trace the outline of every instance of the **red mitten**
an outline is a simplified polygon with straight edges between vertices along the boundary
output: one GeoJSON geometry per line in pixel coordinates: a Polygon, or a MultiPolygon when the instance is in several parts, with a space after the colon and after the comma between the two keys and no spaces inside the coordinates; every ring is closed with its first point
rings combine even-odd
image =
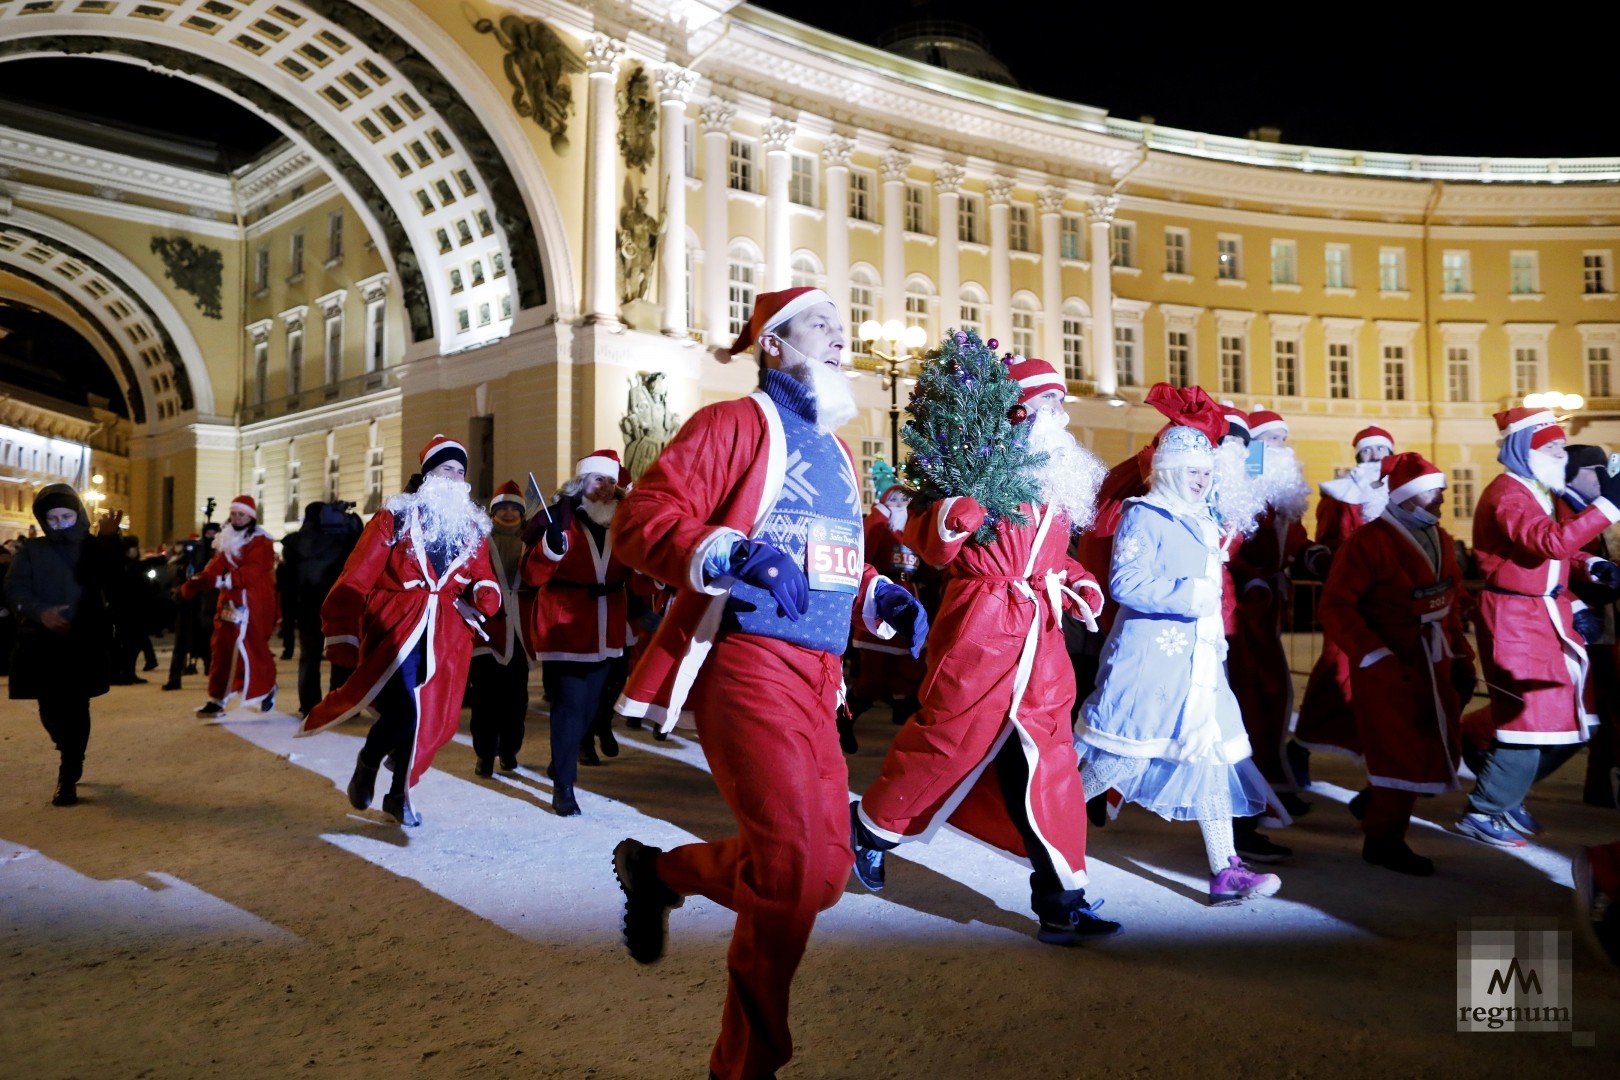
{"type": "Polygon", "coordinates": [[[945,529],[953,534],[972,533],[984,522],[986,514],[983,508],[972,497],[962,496],[951,503],[945,515],[945,529]]]}

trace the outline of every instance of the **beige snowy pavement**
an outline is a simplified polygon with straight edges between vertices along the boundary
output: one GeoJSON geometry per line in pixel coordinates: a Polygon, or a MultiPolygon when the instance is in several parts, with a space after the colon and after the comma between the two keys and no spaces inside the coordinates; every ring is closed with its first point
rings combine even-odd
{"type": "MultiPolygon", "coordinates": [[[[522,773],[477,781],[465,727],[414,794],[426,824],[407,833],[377,811],[352,813],[342,793],[365,725],[296,740],[291,715],[236,711],[212,726],[193,718],[203,681],[192,677],[185,692],[120,686],[93,704],[94,726],[79,807],[50,807],[55,755],[29,702],[0,707],[0,1079],[73,1078],[483,1077],[702,1080],[721,1007],[731,914],[697,898],[672,915],[669,955],[651,968],[635,965],[621,947],[610,849],[627,834],[660,846],[727,835],[731,825],[692,741],[621,731],[622,755],[581,773],[580,818],[551,815],[545,716],[531,712],[522,773]]],[[[1579,804],[1579,757],[1540,789],[1530,805],[1550,829],[1544,844],[1517,856],[1417,824],[1410,842],[1439,865],[1435,879],[1414,880],[1361,863],[1359,832],[1341,804],[1360,783],[1352,765],[1318,757],[1314,813],[1272,837],[1297,849],[1276,899],[1209,909],[1199,832],[1131,810],[1091,836],[1091,895],[1127,927],[1121,937],[1066,951],[1035,941],[1024,868],[953,833],[899,851],[881,897],[854,886],[819,922],[794,990],[795,1058],[782,1080],[945,1080],[1275,1077],[1612,1077],[1620,1057],[1620,975],[1575,943],[1572,1034],[1457,1033],[1458,919],[1473,916],[1553,917],[1572,928],[1568,857],[1578,846],[1620,839],[1620,814],[1579,804]]],[[[850,786],[857,791],[874,776],[893,727],[878,709],[862,719],[850,786]]],[[[1421,800],[1419,816],[1448,827],[1462,799],[1421,800]]],[[[293,665],[281,664],[283,704],[293,700],[293,665]]]]}

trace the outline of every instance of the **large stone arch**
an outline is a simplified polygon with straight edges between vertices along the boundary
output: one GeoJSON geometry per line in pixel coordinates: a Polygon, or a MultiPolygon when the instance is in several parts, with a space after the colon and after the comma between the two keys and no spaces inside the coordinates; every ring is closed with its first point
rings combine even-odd
{"type": "Polygon", "coordinates": [[[189,410],[211,416],[215,408],[214,392],[200,347],[163,287],[117,250],[82,229],[39,212],[15,206],[0,221],[0,272],[31,282],[53,296],[95,332],[87,338],[110,363],[126,395],[133,423],[159,424],[189,410]]]}
{"type": "MultiPolygon", "coordinates": [[[[319,156],[375,236],[401,293],[413,340],[447,354],[495,341],[509,333],[519,310],[548,307],[546,265],[529,207],[550,200],[549,188],[527,168],[521,189],[508,162],[509,131],[498,145],[458,89],[441,72],[440,51],[417,31],[409,42],[378,16],[347,0],[192,0],[172,7],[134,0],[112,0],[103,7],[10,5],[0,9],[0,59],[53,55],[94,55],[146,64],[209,86],[260,113],[284,133],[319,156]],[[478,286],[454,291],[449,274],[475,256],[506,269],[478,286]]],[[[473,84],[483,91],[489,84],[480,74],[473,84]]]]}

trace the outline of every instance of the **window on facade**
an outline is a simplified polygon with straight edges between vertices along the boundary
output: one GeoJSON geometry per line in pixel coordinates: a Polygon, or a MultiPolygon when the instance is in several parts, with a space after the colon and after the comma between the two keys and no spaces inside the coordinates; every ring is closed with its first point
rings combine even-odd
{"type": "Polygon", "coordinates": [[[1192,384],[1192,365],[1190,333],[1184,330],[1171,330],[1166,333],[1166,356],[1167,370],[1166,379],[1172,386],[1185,387],[1192,384]]]}
{"type": "Polygon", "coordinates": [[[861,170],[850,169],[848,179],[849,208],[848,215],[851,220],[870,222],[874,220],[873,211],[873,193],[874,179],[872,173],[861,170]]]}
{"type": "Polygon", "coordinates": [[[930,230],[926,187],[919,183],[909,182],[905,185],[904,196],[904,230],[911,233],[928,234],[930,230]]]}
{"type": "Polygon", "coordinates": [[[1084,343],[1084,326],[1082,314],[1073,307],[1066,306],[1063,312],[1061,334],[1065,379],[1078,381],[1085,378],[1083,357],[1084,343]]]}
{"type": "Polygon", "coordinates": [[[261,292],[267,290],[269,286],[270,266],[270,249],[268,244],[262,244],[256,249],[254,274],[255,290],[261,292]]]}
{"type": "Polygon", "coordinates": [[[326,465],[324,500],[329,502],[338,500],[340,485],[340,457],[329,447],[326,465]]]}
{"type": "Polygon", "coordinates": [[[1241,239],[1237,237],[1223,236],[1217,238],[1217,258],[1218,278],[1224,280],[1242,280],[1241,253],[1241,239]]]}
{"type": "Polygon", "coordinates": [[[1135,227],[1133,223],[1125,222],[1114,222],[1110,232],[1112,266],[1117,267],[1135,267],[1135,227]]]}
{"type": "Polygon", "coordinates": [[[253,401],[258,404],[264,403],[268,398],[269,344],[264,341],[254,343],[254,358],[253,401]]]}
{"type": "Polygon", "coordinates": [[[983,335],[984,329],[984,311],[987,301],[985,294],[978,286],[969,285],[963,287],[960,294],[960,321],[963,329],[972,329],[983,335]]]}
{"type": "Polygon", "coordinates": [[[296,395],[302,391],[303,345],[303,333],[301,329],[287,331],[287,386],[290,395],[296,395]]]}
{"type": "Polygon", "coordinates": [[[728,139],[728,167],[727,186],[731,189],[746,192],[756,191],[755,147],[751,141],[733,136],[728,139]]]}
{"type": "Polygon", "coordinates": [[[383,369],[386,352],[386,306],[383,300],[373,302],[368,308],[368,342],[367,365],[369,371],[379,371],[383,369]]]}
{"type": "Polygon", "coordinates": [[[1328,397],[1332,399],[1349,399],[1351,395],[1352,370],[1351,361],[1351,345],[1346,342],[1330,342],[1327,346],[1328,397]]]}
{"type": "Polygon", "coordinates": [[[373,446],[367,450],[366,499],[364,512],[368,514],[374,513],[381,508],[384,477],[384,448],[373,446]]]}
{"type": "MultiPolygon", "coordinates": [[[[290,458],[287,465],[285,521],[301,520],[302,514],[300,464],[295,458],[290,458]]],[[[289,453],[293,452],[289,443],[289,453]]]]}
{"type": "Polygon", "coordinates": [[[928,286],[920,280],[914,280],[907,283],[904,299],[905,315],[904,321],[907,326],[919,326],[927,330],[929,323],[929,315],[931,292],[928,286]]]}
{"type": "Polygon", "coordinates": [[[1515,251],[1510,253],[1510,293],[1514,295],[1531,295],[1539,292],[1537,253],[1528,251],[1515,251]]]}
{"type": "Polygon", "coordinates": [[[342,317],[326,319],[325,326],[325,357],[326,383],[331,384],[339,382],[342,376],[342,317]]]}
{"type": "Polygon", "coordinates": [[[959,197],[958,210],[958,238],[961,243],[982,243],[982,231],[983,209],[982,196],[964,193],[959,197]]]}
{"type": "Polygon", "coordinates": [[[1540,359],[1539,350],[1533,346],[1522,346],[1513,348],[1513,396],[1520,397],[1535,392],[1540,381],[1540,359]]]}
{"type": "Polygon", "coordinates": [[[1013,302],[1012,319],[1012,348],[1015,354],[1026,357],[1036,355],[1035,342],[1035,326],[1036,316],[1035,305],[1026,298],[1021,298],[1013,302]]]}
{"type": "Polygon", "coordinates": [[[1271,281],[1276,284],[1298,284],[1297,261],[1297,242],[1290,240],[1272,240],[1271,245],[1271,281]]]}
{"type": "Polygon", "coordinates": [[[1186,229],[1167,228],[1164,235],[1165,263],[1164,272],[1168,274],[1185,275],[1189,273],[1189,235],[1186,229]]]}
{"type": "Polygon", "coordinates": [[[805,206],[814,206],[816,202],[816,160],[812,155],[796,153],[790,153],[789,201],[795,204],[805,206]]]}
{"type": "Polygon", "coordinates": [[[1466,294],[1472,292],[1469,253],[1464,251],[1445,251],[1442,255],[1442,292],[1449,294],[1466,294]]]}
{"type": "Polygon", "coordinates": [[[1347,244],[1328,244],[1325,248],[1325,263],[1324,284],[1327,289],[1346,289],[1351,287],[1350,266],[1350,250],[1347,244]]]}
{"type": "Polygon", "coordinates": [[[820,268],[813,257],[806,253],[800,253],[793,257],[790,264],[790,287],[815,287],[819,286],[820,268]]]}
{"type": "Polygon", "coordinates": [[[855,351],[866,352],[869,345],[859,338],[859,328],[864,322],[876,319],[875,294],[877,283],[875,277],[866,268],[856,268],[850,275],[850,327],[855,351]]]}
{"type": "Polygon", "coordinates": [[[327,249],[327,262],[335,262],[343,258],[344,230],[344,215],[342,210],[334,210],[328,214],[327,249]]]}
{"type": "Polygon", "coordinates": [[[1587,295],[1603,295],[1614,292],[1611,264],[1613,253],[1606,251],[1588,251],[1583,254],[1583,293],[1587,295]]]}
{"type": "Polygon", "coordinates": [[[1290,337],[1273,339],[1274,381],[1276,394],[1285,397],[1296,397],[1299,393],[1299,339],[1290,337]]]}
{"type": "Polygon", "coordinates": [[[729,334],[734,337],[739,334],[752,312],[756,290],[756,261],[748,250],[733,248],[728,267],[728,312],[729,334]]]}
{"type": "Polygon", "coordinates": [[[304,271],[303,263],[304,257],[304,235],[302,230],[297,230],[290,235],[289,246],[289,278],[296,278],[302,275],[304,271]]]}
{"type": "Polygon", "coordinates": [[[1472,400],[1472,374],[1473,362],[1472,349],[1467,346],[1447,346],[1446,354],[1447,400],[1453,402],[1464,402],[1472,400]]]}
{"type": "Polygon", "coordinates": [[[1400,248],[1381,248],[1379,255],[1379,289],[1385,292],[1398,292],[1405,291],[1405,251],[1400,248]]]}
{"type": "Polygon", "coordinates": [[[1059,255],[1061,259],[1072,260],[1079,260],[1083,258],[1084,221],[1081,215],[1065,213],[1060,218],[1059,255]]]}
{"type": "Polygon", "coordinates": [[[1613,396],[1613,354],[1611,345],[1591,345],[1586,350],[1587,387],[1589,396],[1599,398],[1609,398],[1613,396]]]}
{"type": "Polygon", "coordinates": [[[1383,350],[1383,363],[1382,374],[1384,399],[1391,401],[1406,401],[1408,397],[1406,351],[1403,345],[1384,345],[1383,350]]]}
{"type": "Polygon", "coordinates": [[[1031,250],[1031,208],[1027,205],[1014,203],[1009,206],[1009,249],[1013,251],[1027,252],[1031,250]]]}
{"type": "Polygon", "coordinates": [[[1139,365],[1137,328],[1132,325],[1116,325],[1114,329],[1115,347],[1116,379],[1119,386],[1140,386],[1141,379],[1139,365]]]}
{"type": "Polygon", "coordinates": [[[1245,345],[1244,338],[1239,335],[1219,335],[1220,385],[1222,393],[1237,394],[1245,393],[1244,363],[1245,345]]]}
{"type": "Polygon", "coordinates": [[[872,469],[879,457],[887,459],[890,449],[885,439],[873,437],[862,437],[860,447],[860,467],[859,471],[863,500],[869,505],[874,503],[880,493],[873,488],[872,469]]]}
{"type": "Polygon", "coordinates": [[[1458,467],[1451,470],[1450,493],[1454,517],[1462,519],[1474,517],[1476,501],[1474,470],[1470,467],[1458,467]]]}

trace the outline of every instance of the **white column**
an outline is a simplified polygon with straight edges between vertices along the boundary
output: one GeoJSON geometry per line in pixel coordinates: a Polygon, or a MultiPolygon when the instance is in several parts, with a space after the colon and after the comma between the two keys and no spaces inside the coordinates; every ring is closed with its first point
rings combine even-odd
{"type": "Polygon", "coordinates": [[[1040,192],[1043,327],[1042,340],[1043,357],[1058,370],[1062,371],[1062,309],[1061,219],[1066,193],[1061,188],[1047,187],[1040,192]]]}
{"type": "Polygon", "coordinates": [[[732,343],[728,321],[728,273],[729,223],[727,185],[729,128],[736,113],[736,104],[719,98],[713,98],[703,106],[700,114],[704,129],[703,222],[704,250],[702,308],[706,341],[713,346],[729,347],[732,343]]]}
{"type": "Polygon", "coordinates": [[[625,49],[625,43],[596,32],[583,50],[588,76],[588,134],[586,151],[585,234],[584,266],[585,278],[585,315],[588,321],[617,321],[616,271],[617,267],[615,194],[617,174],[615,90],[618,66],[625,49]]]}
{"type": "Polygon", "coordinates": [[[881,156],[880,163],[883,185],[884,216],[883,225],[883,288],[882,321],[904,319],[905,239],[905,180],[911,159],[909,155],[892,147],[881,156]]]}
{"type": "Polygon", "coordinates": [[[935,188],[938,199],[936,232],[938,261],[937,268],[940,303],[940,334],[960,325],[960,266],[958,233],[960,186],[965,177],[965,169],[959,164],[945,163],[935,173],[935,188]]]}
{"type": "Polygon", "coordinates": [[[1092,328],[1090,338],[1094,380],[1098,395],[1113,396],[1117,390],[1117,376],[1114,343],[1111,273],[1112,256],[1111,229],[1118,202],[1115,196],[1095,196],[1088,201],[1088,215],[1090,231],[1090,257],[1092,328]]]}
{"type": "Polygon", "coordinates": [[[660,245],[660,299],[662,306],[662,330],[667,335],[684,338],[686,331],[687,288],[685,266],[687,254],[686,233],[687,193],[685,179],[685,111],[697,74],[674,63],[666,63],[656,72],[660,104],[661,142],[660,146],[661,202],[665,225],[660,245]]]}
{"type": "MultiPolygon", "coordinates": [[[[825,172],[825,246],[827,291],[846,319],[850,297],[849,282],[848,185],[850,157],[854,149],[854,141],[846,136],[831,134],[823,143],[823,161],[825,172]]],[[[848,326],[847,330],[852,346],[858,335],[858,326],[848,326]]]]}
{"type": "Polygon", "coordinates": [[[1011,325],[1010,238],[1009,239],[1010,197],[1016,182],[1010,178],[998,176],[988,182],[990,210],[990,297],[991,315],[985,338],[998,337],[1009,349],[1012,341],[1011,325]]]}
{"type": "Polygon", "coordinates": [[[766,156],[766,196],[765,277],[764,291],[775,291],[787,288],[790,282],[789,184],[791,169],[789,146],[796,129],[792,122],[778,117],[770,117],[763,123],[761,140],[766,156]]]}

